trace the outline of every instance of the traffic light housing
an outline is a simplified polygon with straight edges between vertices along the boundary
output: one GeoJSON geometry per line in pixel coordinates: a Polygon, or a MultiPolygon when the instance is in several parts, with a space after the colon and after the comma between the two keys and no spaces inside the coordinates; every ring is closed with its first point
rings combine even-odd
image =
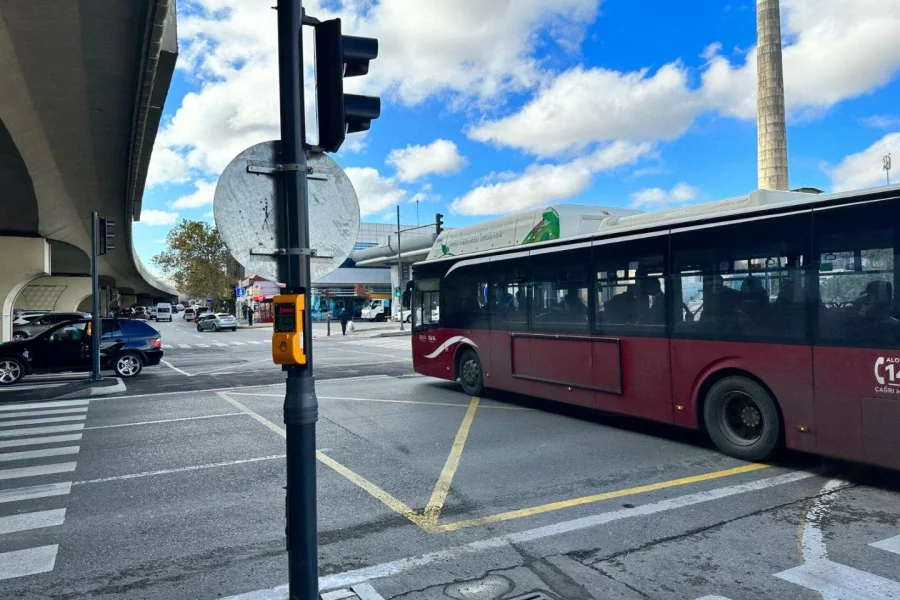
{"type": "Polygon", "coordinates": [[[341,35],[341,19],[333,19],[315,24],[317,97],[318,113],[319,147],[328,152],[337,152],[348,133],[367,131],[372,121],[380,116],[381,104],[379,97],[348,94],[343,93],[343,77],[363,76],[369,72],[369,61],[378,56],[378,39],[341,35]]]}
{"type": "Polygon", "coordinates": [[[439,235],[443,232],[443,215],[440,213],[436,213],[435,218],[435,226],[436,234],[439,235]]]}
{"type": "Polygon", "coordinates": [[[99,233],[97,243],[98,244],[97,255],[104,255],[110,250],[115,249],[115,234],[112,230],[112,228],[115,224],[115,220],[98,217],[99,233]]]}

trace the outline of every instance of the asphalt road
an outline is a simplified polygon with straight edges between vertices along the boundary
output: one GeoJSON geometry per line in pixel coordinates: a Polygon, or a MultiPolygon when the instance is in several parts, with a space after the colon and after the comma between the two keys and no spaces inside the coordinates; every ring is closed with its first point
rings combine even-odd
{"type": "MultiPolygon", "coordinates": [[[[454,385],[411,374],[408,338],[349,337],[318,341],[320,416],[318,431],[319,528],[321,587],[335,598],[354,585],[361,597],[437,600],[588,599],[900,599],[900,486],[897,474],[788,454],[772,465],[748,464],[720,455],[701,435],[512,396],[466,397],[454,385]]],[[[243,600],[285,599],[286,565],[284,534],[283,374],[267,362],[269,329],[202,335],[177,322],[160,324],[169,363],[130,383],[125,396],[60,404],[0,405],[0,598],[211,599],[238,595],[243,600]]]]}

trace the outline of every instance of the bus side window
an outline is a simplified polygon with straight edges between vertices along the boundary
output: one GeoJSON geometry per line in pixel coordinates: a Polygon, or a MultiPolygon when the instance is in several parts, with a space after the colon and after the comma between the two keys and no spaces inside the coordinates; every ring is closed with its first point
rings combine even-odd
{"type": "Polygon", "coordinates": [[[578,333],[590,333],[589,280],[591,270],[589,249],[580,249],[573,251],[531,255],[531,294],[530,313],[532,329],[536,331],[578,333]]]}
{"type": "Polygon", "coordinates": [[[808,232],[810,215],[808,214],[768,219],[673,234],[674,276],[682,296],[673,303],[673,332],[676,337],[743,341],[808,342],[807,299],[810,239],[804,232],[808,232]]]}
{"type": "Polygon", "coordinates": [[[892,206],[881,203],[874,206],[854,206],[822,211],[816,215],[816,230],[818,234],[818,341],[828,344],[882,347],[897,347],[900,342],[900,314],[895,286],[896,253],[895,230],[890,226],[896,223],[900,212],[892,206]]]}
{"type": "Polygon", "coordinates": [[[492,301],[491,324],[493,329],[503,330],[522,331],[527,329],[528,299],[527,300],[528,263],[527,259],[515,259],[492,262],[491,285],[491,294],[492,301]]]}

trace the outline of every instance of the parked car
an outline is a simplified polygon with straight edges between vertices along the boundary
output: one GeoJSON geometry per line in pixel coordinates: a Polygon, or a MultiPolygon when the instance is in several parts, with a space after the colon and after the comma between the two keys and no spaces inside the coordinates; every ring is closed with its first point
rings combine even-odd
{"type": "MultiPolygon", "coordinates": [[[[91,321],[86,318],[60,323],[31,338],[0,344],[0,385],[12,385],[28,374],[91,371],[91,321]]],[[[125,319],[103,318],[101,322],[101,369],[114,371],[119,377],[128,378],[137,376],[145,366],[158,365],[163,355],[159,333],[145,322],[125,319]]]]}
{"type": "Polygon", "coordinates": [[[156,320],[157,318],[157,307],[153,306],[151,306],[146,308],[147,316],[148,316],[148,320],[156,320]]]}
{"type": "Polygon", "coordinates": [[[185,309],[183,315],[183,319],[186,321],[193,321],[195,316],[195,309],[191,307],[185,309]]]}
{"type": "Polygon", "coordinates": [[[45,314],[22,325],[14,325],[13,332],[13,340],[23,340],[39,334],[60,323],[77,319],[89,318],[89,314],[78,312],[51,312],[45,314]]]}
{"type": "Polygon", "coordinates": [[[29,323],[32,321],[52,311],[41,310],[39,311],[20,311],[14,315],[13,325],[24,325],[29,323]]]}
{"type": "Polygon", "coordinates": [[[237,327],[236,319],[231,315],[224,313],[208,313],[200,315],[197,325],[197,331],[221,331],[225,330],[236,331],[237,327]]]}

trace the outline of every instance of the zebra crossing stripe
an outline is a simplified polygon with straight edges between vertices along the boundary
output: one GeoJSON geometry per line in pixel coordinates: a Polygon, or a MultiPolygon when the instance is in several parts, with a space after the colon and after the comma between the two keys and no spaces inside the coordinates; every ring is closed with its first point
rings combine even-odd
{"type": "Polygon", "coordinates": [[[69,422],[76,421],[81,421],[86,419],[86,415],[76,415],[74,416],[63,416],[47,417],[31,419],[25,419],[9,421],[0,421],[0,427],[8,427],[26,425],[37,425],[47,423],[69,422]]]}
{"type": "Polygon", "coordinates": [[[47,527],[62,525],[65,520],[66,508],[57,509],[33,512],[0,517],[0,535],[5,534],[47,527]]]}
{"type": "Polygon", "coordinates": [[[89,404],[89,400],[74,400],[70,401],[62,401],[35,403],[19,404],[0,406],[0,413],[7,411],[13,411],[29,409],[39,409],[65,407],[86,406],[89,404]]]}
{"type": "Polygon", "coordinates": [[[65,442],[79,441],[82,437],[81,433],[76,434],[72,434],[21,439],[13,440],[4,440],[0,441],[0,448],[47,444],[65,442]]]}
{"type": "Polygon", "coordinates": [[[86,407],[79,408],[68,408],[20,412],[0,414],[0,419],[11,418],[17,418],[63,414],[78,413],[85,412],[89,409],[86,407]]]}
{"type": "Polygon", "coordinates": [[[202,348],[208,348],[211,347],[207,344],[197,344],[197,347],[202,348]]]}
{"type": "Polygon", "coordinates": [[[62,473],[71,472],[75,470],[76,466],[76,462],[70,462],[66,463],[62,463],[29,467],[15,468],[0,470],[0,480],[38,476],[62,473]]]}
{"type": "Polygon", "coordinates": [[[45,546],[10,552],[0,553],[0,580],[26,576],[52,571],[55,565],[55,561],[58,550],[58,544],[45,546]]]}
{"type": "Polygon", "coordinates": [[[179,348],[185,349],[189,349],[190,347],[190,345],[186,344],[179,344],[179,348]]]}
{"type": "Polygon", "coordinates": [[[173,346],[170,344],[163,344],[162,347],[164,349],[173,349],[173,346]]]}
{"type": "Polygon", "coordinates": [[[5,462],[30,459],[76,454],[80,451],[78,446],[70,446],[68,447],[51,448],[39,450],[24,451],[5,453],[0,454],[0,462],[5,462]]]}
{"type": "Polygon", "coordinates": [[[242,342],[238,342],[234,341],[229,343],[234,346],[240,346],[244,344],[242,342]]]}
{"type": "Polygon", "coordinates": [[[0,437],[12,437],[25,435],[38,434],[58,433],[81,430],[85,427],[83,422],[78,424],[64,425],[41,427],[31,427],[22,429],[0,430],[0,437]]]}
{"type": "Polygon", "coordinates": [[[72,482],[62,482],[42,485],[0,490],[0,503],[15,502],[57,496],[68,495],[71,490],[72,482]]]}

